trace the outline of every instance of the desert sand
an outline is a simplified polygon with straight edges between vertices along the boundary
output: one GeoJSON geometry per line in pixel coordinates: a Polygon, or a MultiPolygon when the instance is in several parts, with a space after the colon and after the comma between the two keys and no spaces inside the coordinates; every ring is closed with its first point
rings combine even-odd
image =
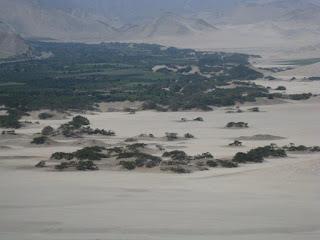
{"type": "MultiPolygon", "coordinates": [[[[287,75],[289,76],[282,78],[284,79],[271,80],[273,81],[259,79],[254,81],[256,84],[261,85],[267,87],[271,87],[272,89],[276,89],[277,87],[282,86],[286,87],[287,90],[285,92],[288,94],[294,94],[311,93],[316,95],[320,95],[320,81],[312,81],[303,79],[299,79],[291,81],[289,79],[293,77],[293,75],[287,75]]],[[[281,93],[283,91],[277,91],[271,90],[271,92],[277,92],[281,93]]]]}
{"type": "Polygon", "coordinates": [[[317,63],[313,64],[305,66],[301,66],[294,69],[278,73],[278,76],[281,77],[293,77],[300,78],[307,77],[305,78],[312,77],[319,77],[320,75],[320,63],[317,63]]]}
{"type": "MultiPolygon", "coordinates": [[[[12,141],[1,139],[0,144],[7,146],[0,149],[0,239],[13,240],[19,239],[30,240],[69,240],[73,239],[94,240],[98,239],[119,240],[144,239],[149,240],[212,239],[231,240],[235,239],[252,240],[267,240],[271,239],[292,240],[315,240],[320,238],[320,190],[318,185],[320,178],[320,154],[291,154],[287,159],[269,159],[264,164],[248,164],[236,169],[217,169],[185,175],[115,171],[81,172],[58,172],[35,169],[34,165],[40,160],[45,160],[55,151],[72,151],[81,147],[69,145],[40,147],[18,146],[12,141]]],[[[209,151],[216,157],[228,157],[239,151],[245,151],[257,146],[263,146],[274,142],[281,146],[293,142],[297,144],[319,145],[320,124],[319,97],[309,101],[291,102],[283,104],[260,106],[262,112],[256,113],[226,114],[226,109],[218,109],[212,112],[188,112],[160,113],[151,111],[139,112],[134,115],[118,112],[110,113],[106,112],[87,115],[94,127],[116,130],[117,135],[113,140],[136,136],[141,133],[151,133],[161,137],[165,132],[192,133],[197,137],[191,141],[171,143],[172,147],[181,148],[189,154],[195,154],[209,151]],[[244,148],[231,148],[226,145],[241,136],[253,136],[259,134],[268,134],[284,138],[272,141],[244,141],[244,148]],[[224,129],[225,124],[230,121],[245,121],[249,123],[250,129],[224,129]],[[199,116],[203,117],[205,122],[178,122],[183,117],[191,119],[199,116]]],[[[56,127],[68,120],[41,120],[40,124],[18,130],[19,134],[29,134],[37,132],[44,126],[51,125],[56,127]]]]}

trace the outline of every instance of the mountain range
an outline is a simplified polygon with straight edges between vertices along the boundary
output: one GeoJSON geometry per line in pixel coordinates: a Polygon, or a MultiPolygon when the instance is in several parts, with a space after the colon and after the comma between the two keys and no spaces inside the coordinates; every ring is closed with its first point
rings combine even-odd
{"type": "Polygon", "coordinates": [[[152,42],[185,47],[208,48],[244,48],[249,47],[252,41],[252,47],[302,47],[306,45],[315,45],[320,43],[320,28],[317,24],[320,20],[320,0],[200,0],[79,0],[0,0],[0,19],[1,23],[0,48],[0,53],[18,54],[27,50],[26,44],[23,39],[37,39],[49,41],[80,42],[127,41],[152,42]]]}
{"type": "Polygon", "coordinates": [[[0,58],[3,58],[18,55],[22,53],[26,53],[29,49],[28,45],[25,42],[11,27],[6,24],[2,22],[0,22],[0,58]]]}

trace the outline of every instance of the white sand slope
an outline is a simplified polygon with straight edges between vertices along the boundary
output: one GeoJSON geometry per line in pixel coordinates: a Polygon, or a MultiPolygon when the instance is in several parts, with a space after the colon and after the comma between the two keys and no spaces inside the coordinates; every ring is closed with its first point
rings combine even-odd
{"type": "MultiPolygon", "coordinates": [[[[320,209],[319,204],[320,154],[293,154],[285,159],[270,159],[264,164],[249,164],[236,169],[218,169],[186,175],[127,172],[100,171],[96,172],[54,172],[32,167],[40,160],[48,158],[53,151],[74,151],[74,146],[38,148],[11,146],[13,142],[4,141],[0,137],[0,145],[4,142],[12,148],[0,148],[0,239],[9,240],[124,240],[235,240],[316,240],[320,239],[320,209]]],[[[311,100],[277,105],[261,106],[262,113],[227,114],[222,110],[204,113],[200,112],[176,113],[139,112],[134,115],[123,113],[104,113],[88,116],[94,127],[113,129],[118,133],[117,137],[134,136],[143,132],[160,135],[167,131],[175,131],[180,133],[191,132],[197,139],[182,144],[171,143],[177,147],[184,146],[188,153],[192,154],[210,151],[217,157],[229,156],[238,151],[245,151],[256,146],[264,146],[271,141],[245,141],[245,146],[241,150],[225,146],[235,138],[260,134],[270,134],[287,138],[273,141],[281,145],[292,143],[309,145],[319,145],[320,121],[319,102],[316,98],[311,100]],[[229,130],[222,127],[229,121],[247,121],[251,129],[229,130]],[[201,115],[205,122],[177,122],[182,116],[191,119],[201,115]]],[[[56,126],[67,120],[40,121],[38,128],[21,129],[17,132],[28,134],[39,131],[40,127],[47,125],[56,126]]]]}
{"type": "MultiPolygon", "coordinates": [[[[262,165],[254,165],[238,170],[216,171],[186,175],[128,173],[120,172],[99,172],[89,173],[67,172],[61,173],[0,168],[0,188],[1,192],[0,203],[0,239],[13,240],[21,239],[28,240],[92,240],[96,239],[111,240],[125,239],[130,240],[192,240],[196,239],[205,240],[219,239],[224,240],[269,240],[271,235],[274,240],[318,240],[320,236],[320,210],[319,206],[320,154],[307,159],[302,157],[271,161],[262,165]]],[[[0,165],[9,166],[16,163],[9,161],[0,165]]]]}
{"type": "Polygon", "coordinates": [[[278,76],[281,77],[294,77],[298,78],[309,77],[320,77],[320,63],[316,63],[310,65],[299,67],[295,69],[278,73],[278,76]]]}

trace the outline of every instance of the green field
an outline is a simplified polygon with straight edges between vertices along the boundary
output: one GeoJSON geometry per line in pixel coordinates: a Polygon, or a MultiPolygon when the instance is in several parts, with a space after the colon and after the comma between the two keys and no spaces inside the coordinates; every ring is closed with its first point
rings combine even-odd
{"type": "Polygon", "coordinates": [[[35,56],[44,52],[51,53],[52,57],[40,60],[24,58],[14,59],[0,65],[0,105],[24,111],[45,108],[69,110],[70,109],[93,109],[96,103],[107,101],[146,101],[146,109],[171,110],[198,108],[208,110],[210,106],[226,106],[231,105],[238,101],[254,101],[255,97],[264,96],[268,90],[252,85],[241,86],[235,89],[220,89],[215,86],[227,85],[232,80],[253,80],[262,76],[262,74],[252,69],[248,61],[250,56],[244,54],[230,53],[209,53],[201,52],[190,49],[164,48],[160,45],[148,44],[105,43],[99,44],[58,43],[30,42],[35,56]],[[154,73],[153,67],[158,65],[164,65],[173,70],[163,69],[154,73]],[[202,74],[189,72],[192,65],[199,68],[202,74]],[[214,71],[218,70],[219,74],[215,75],[214,71]]]}

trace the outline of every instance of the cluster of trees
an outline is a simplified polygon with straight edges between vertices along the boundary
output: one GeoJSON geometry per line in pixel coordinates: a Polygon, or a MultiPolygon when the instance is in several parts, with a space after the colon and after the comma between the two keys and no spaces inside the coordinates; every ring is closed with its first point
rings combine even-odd
{"type": "Polygon", "coordinates": [[[249,126],[249,124],[244,122],[229,122],[226,126],[226,128],[248,128],[249,126]]]}
{"type": "Polygon", "coordinates": [[[20,121],[22,114],[18,111],[16,111],[11,109],[6,112],[8,112],[7,115],[0,115],[0,128],[12,128],[16,129],[22,127],[22,123],[20,121]]]}
{"type": "Polygon", "coordinates": [[[86,118],[82,116],[78,115],[79,116],[76,116],[70,121],[64,124],[63,124],[56,130],[50,126],[46,126],[46,127],[42,129],[42,135],[45,136],[51,136],[49,135],[55,136],[61,134],[66,137],[77,137],[85,134],[90,135],[115,136],[115,132],[111,130],[99,129],[93,129],[88,125],[90,125],[90,121],[86,118]]]}
{"type": "Polygon", "coordinates": [[[41,145],[47,143],[49,139],[47,136],[41,136],[33,138],[33,141],[32,139],[31,144],[41,145]]]}
{"type": "Polygon", "coordinates": [[[296,145],[292,143],[293,144],[287,145],[289,146],[284,146],[283,149],[289,152],[320,152],[320,146],[314,146],[310,147],[303,145],[296,145]]]}
{"type": "Polygon", "coordinates": [[[39,114],[38,117],[39,119],[44,120],[52,118],[54,115],[48,112],[43,112],[39,114]]]}
{"type": "Polygon", "coordinates": [[[71,153],[57,152],[53,154],[52,153],[51,159],[58,160],[74,160],[72,159],[85,160],[98,161],[104,158],[109,158],[107,157],[109,156],[102,151],[107,150],[103,147],[93,146],[95,147],[86,147],[77,151],[71,153]]]}
{"type": "Polygon", "coordinates": [[[144,153],[136,151],[134,152],[130,152],[119,154],[118,159],[133,159],[131,160],[121,160],[119,164],[123,167],[128,170],[132,170],[136,168],[140,168],[144,167],[149,168],[153,168],[157,166],[159,166],[162,161],[163,160],[159,157],[144,153]]]}
{"type": "Polygon", "coordinates": [[[79,171],[94,171],[99,170],[99,168],[94,162],[90,160],[87,160],[85,161],[82,160],[77,162],[76,161],[62,162],[54,167],[56,168],[54,169],[61,171],[68,169],[73,168],[79,171]]]}
{"type": "MultiPolygon", "coordinates": [[[[249,86],[245,86],[236,90],[228,89],[217,89],[213,92],[206,91],[235,79],[242,79],[249,80],[261,77],[261,73],[257,72],[251,68],[248,60],[249,56],[244,54],[214,53],[207,53],[199,52],[189,49],[179,49],[173,48],[163,49],[160,45],[115,43],[99,44],[56,43],[32,42],[34,51],[54,53],[49,59],[24,61],[16,63],[5,63],[1,65],[0,74],[0,83],[7,84],[0,89],[0,104],[25,111],[29,110],[48,109],[69,110],[94,109],[96,103],[104,101],[115,101],[136,100],[148,102],[145,107],[162,111],[197,108],[204,110],[211,110],[210,106],[226,106],[231,105],[238,101],[252,101],[257,97],[267,93],[266,89],[249,86]],[[189,70],[191,65],[196,65],[205,73],[221,67],[223,74],[209,78],[196,74],[186,75],[185,72],[189,70]],[[153,72],[152,68],[157,65],[190,66],[178,72],[153,72]]],[[[43,114],[44,118],[50,117],[43,114]]]]}
{"type": "Polygon", "coordinates": [[[282,158],[287,156],[286,151],[274,145],[270,145],[268,146],[255,148],[246,153],[240,152],[235,155],[232,160],[233,162],[238,163],[251,163],[251,162],[255,163],[259,163],[263,162],[265,158],[272,157],[278,157],[282,158]]]}

